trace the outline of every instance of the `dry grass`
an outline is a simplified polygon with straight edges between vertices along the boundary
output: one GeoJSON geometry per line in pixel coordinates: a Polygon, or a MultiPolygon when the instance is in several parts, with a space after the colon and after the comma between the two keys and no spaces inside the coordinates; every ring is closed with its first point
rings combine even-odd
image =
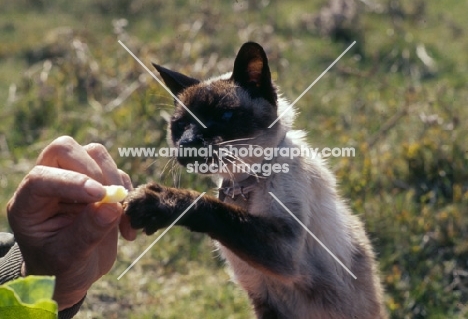
{"type": "MultiPolygon", "coordinates": [[[[346,35],[359,38],[359,46],[343,58],[297,105],[300,114],[295,127],[309,131],[309,140],[314,147],[353,146],[358,151],[354,159],[332,159],[330,163],[338,178],[342,193],[365,222],[379,257],[383,281],[387,289],[386,304],[393,318],[458,318],[467,316],[468,282],[466,270],[468,225],[468,164],[466,140],[468,111],[466,107],[468,63],[466,57],[468,23],[465,18],[468,6],[464,1],[448,0],[443,3],[416,1],[356,1],[359,17],[346,35]]],[[[204,191],[213,187],[210,181],[181,171],[180,178],[167,168],[161,177],[166,161],[159,159],[119,158],[117,147],[164,145],[165,141],[165,116],[172,111],[172,100],[116,42],[121,38],[148,66],[153,61],[201,78],[220,74],[230,70],[237,48],[246,40],[260,41],[269,54],[273,77],[292,101],[347,47],[346,37],[321,36],[311,22],[323,2],[232,1],[215,1],[208,4],[197,1],[126,1],[112,2],[79,0],[69,4],[63,1],[35,2],[24,0],[7,5],[0,14],[0,97],[2,101],[0,129],[0,205],[4,206],[21,179],[31,167],[40,150],[55,137],[65,134],[73,135],[80,143],[101,142],[107,147],[120,167],[130,174],[135,185],[154,180],[204,191]],[[128,18],[128,26],[117,25],[115,18],[128,18]]],[[[91,289],[79,318],[250,318],[252,314],[244,293],[232,282],[207,237],[174,228],[119,282],[115,279],[153,239],[141,235],[135,243],[120,241],[118,258],[113,270],[91,289]]]]}

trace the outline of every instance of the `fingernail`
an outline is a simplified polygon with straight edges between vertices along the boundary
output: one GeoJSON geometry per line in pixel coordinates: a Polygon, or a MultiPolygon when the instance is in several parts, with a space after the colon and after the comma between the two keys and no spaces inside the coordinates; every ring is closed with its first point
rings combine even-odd
{"type": "Polygon", "coordinates": [[[98,199],[102,199],[104,197],[105,193],[105,191],[102,185],[99,183],[91,179],[89,179],[85,182],[84,187],[85,189],[88,194],[98,199]]]}
{"type": "Polygon", "coordinates": [[[115,222],[120,216],[120,212],[118,208],[113,204],[102,204],[98,209],[95,215],[96,220],[99,225],[103,226],[107,226],[115,222]]]}

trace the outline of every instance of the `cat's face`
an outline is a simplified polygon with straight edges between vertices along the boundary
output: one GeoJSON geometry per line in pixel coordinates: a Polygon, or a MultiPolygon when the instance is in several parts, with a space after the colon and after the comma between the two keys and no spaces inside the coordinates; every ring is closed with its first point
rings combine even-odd
{"type": "MultiPolygon", "coordinates": [[[[277,125],[268,130],[268,126],[277,118],[277,100],[276,89],[272,83],[266,55],[262,47],[255,43],[247,43],[242,46],[235,60],[233,72],[216,79],[201,82],[197,80],[159,66],[155,65],[167,85],[193,115],[183,106],[179,102],[175,102],[175,110],[169,124],[170,141],[174,147],[212,148],[214,156],[204,156],[178,157],[179,164],[186,165],[196,162],[209,164],[218,160],[217,155],[220,147],[231,145],[247,147],[251,145],[272,146],[272,137],[276,135],[277,125]],[[193,116],[194,114],[206,127],[205,129],[193,116]]],[[[226,165],[241,159],[227,158],[226,165]]],[[[242,160],[257,161],[259,160],[243,158],[242,160]]]]}

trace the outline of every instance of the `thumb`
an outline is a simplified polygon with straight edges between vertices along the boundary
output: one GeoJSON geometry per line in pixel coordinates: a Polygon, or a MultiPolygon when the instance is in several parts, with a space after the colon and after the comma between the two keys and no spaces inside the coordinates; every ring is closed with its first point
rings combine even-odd
{"type": "Polygon", "coordinates": [[[90,204],[79,214],[70,226],[70,237],[75,243],[74,248],[77,254],[82,254],[91,250],[104,239],[109,232],[117,227],[122,213],[122,205],[117,203],[118,204],[90,204]]]}

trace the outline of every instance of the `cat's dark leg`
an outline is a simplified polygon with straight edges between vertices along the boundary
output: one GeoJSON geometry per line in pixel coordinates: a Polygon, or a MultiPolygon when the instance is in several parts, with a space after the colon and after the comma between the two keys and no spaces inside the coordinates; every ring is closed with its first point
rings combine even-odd
{"type": "MultiPolygon", "coordinates": [[[[204,196],[176,223],[193,231],[205,233],[222,244],[252,266],[274,275],[295,275],[295,264],[294,249],[285,249],[285,246],[291,248],[300,234],[300,230],[295,222],[286,218],[252,216],[244,209],[224,203],[211,196],[204,196]]],[[[166,187],[155,184],[148,184],[139,187],[128,196],[124,203],[125,213],[130,216],[132,228],[143,228],[147,234],[153,234],[156,230],[169,226],[201,194],[189,190],[166,187]]]]}
{"type": "Polygon", "coordinates": [[[249,298],[251,299],[257,318],[262,319],[286,319],[287,317],[288,316],[281,315],[277,308],[276,307],[270,304],[265,296],[261,298],[253,294],[249,293],[249,298]]]}

